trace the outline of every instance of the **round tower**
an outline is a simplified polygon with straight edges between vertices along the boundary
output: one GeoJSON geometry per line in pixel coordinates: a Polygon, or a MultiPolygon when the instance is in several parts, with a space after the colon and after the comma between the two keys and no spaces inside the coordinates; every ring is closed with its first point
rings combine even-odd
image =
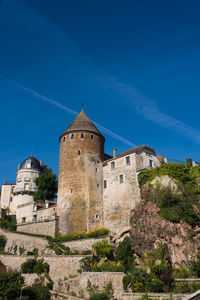
{"type": "Polygon", "coordinates": [[[88,117],[83,110],[81,112],[67,129],[59,138],[60,146],[59,169],[58,192],[58,205],[59,227],[59,231],[62,233],[71,233],[88,230],[88,214],[87,212],[89,207],[88,198],[88,175],[91,171],[91,165],[87,162],[102,162],[104,155],[104,145],[105,139],[99,131],[88,117]]]}

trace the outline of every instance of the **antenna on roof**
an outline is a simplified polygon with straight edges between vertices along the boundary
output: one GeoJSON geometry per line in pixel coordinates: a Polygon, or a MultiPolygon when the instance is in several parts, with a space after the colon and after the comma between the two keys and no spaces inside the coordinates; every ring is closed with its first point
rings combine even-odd
{"type": "Polygon", "coordinates": [[[33,157],[33,148],[31,152],[31,157],[33,157]]]}
{"type": "Polygon", "coordinates": [[[82,109],[82,111],[84,107],[84,103],[82,102],[81,101],[82,109]]]}

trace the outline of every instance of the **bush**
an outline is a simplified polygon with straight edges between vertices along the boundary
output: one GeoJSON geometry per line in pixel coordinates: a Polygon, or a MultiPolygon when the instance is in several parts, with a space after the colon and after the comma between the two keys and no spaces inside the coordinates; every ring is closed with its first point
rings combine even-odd
{"type": "Polygon", "coordinates": [[[186,268],[183,266],[178,267],[180,268],[174,268],[172,272],[172,275],[174,279],[179,278],[189,278],[190,276],[190,271],[186,268]]]}
{"type": "Polygon", "coordinates": [[[36,283],[31,286],[25,287],[23,290],[23,296],[26,296],[30,298],[28,299],[35,300],[49,300],[51,299],[49,289],[41,284],[42,283],[36,283]]]}
{"type": "Polygon", "coordinates": [[[109,230],[105,228],[101,227],[103,228],[98,228],[91,231],[87,233],[88,232],[80,232],[73,234],[62,235],[59,233],[52,238],[50,238],[52,241],[57,242],[63,242],[75,240],[90,238],[97,237],[104,237],[109,235],[109,230]]]}
{"type": "Polygon", "coordinates": [[[2,217],[0,219],[0,228],[9,230],[10,231],[16,231],[16,216],[14,215],[9,215],[8,213],[4,213],[4,215],[2,212],[2,217]]]}
{"type": "Polygon", "coordinates": [[[1,234],[0,235],[0,251],[4,251],[7,240],[5,236],[1,234]]]}
{"type": "Polygon", "coordinates": [[[84,257],[84,258],[80,260],[81,267],[80,268],[78,271],[80,273],[85,272],[89,272],[93,271],[91,269],[92,264],[94,263],[93,258],[94,257],[89,256],[88,257],[84,257]]]}
{"type": "Polygon", "coordinates": [[[34,273],[34,269],[36,265],[37,262],[36,259],[29,259],[21,265],[21,267],[22,273],[27,274],[29,274],[34,273]]]}
{"type": "Polygon", "coordinates": [[[96,264],[98,263],[96,261],[95,263],[91,265],[91,271],[96,272],[124,272],[124,267],[119,261],[118,263],[110,261],[105,261],[107,262],[104,262],[100,265],[96,264]]]}
{"type": "Polygon", "coordinates": [[[37,261],[34,267],[34,273],[39,274],[37,275],[44,273],[49,273],[49,265],[48,263],[43,261],[43,259],[41,259],[37,261]]]}
{"type": "Polygon", "coordinates": [[[109,300],[109,299],[106,293],[104,292],[98,292],[96,293],[91,295],[89,299],[92,300],[109,300]]]}
{"type": "Polygon", "coordinates": [[[123,241],[119,243],[119,244],[115,252],[115,257],[117,261],[121,261],[123,264],[125,268],[125,271],[127,271],[131,268],[135,266],[135,257],[133,254],[133,252],[131,246],[130,238],[126,237],[125,237],[123,241]]]}
{"type": "Polygon", "coordinates": [[[43,261],[43,259],[38,260],[38,261],[35,259],[29,259],[21,265],[21,267],[22,273],[26,273],[30,274],[33,273],[40,274],[45,273],[49,273],[49,264],[43,261]]]}
{"type": "Polygon", "coordinates": [[[189,269],[194,276],[198,278],[200,277],[200,251],[197,255],[197,257],[193,260],[189,262],[189,269]]]}
{"type": "Polygon", "coordinates": [[[96,256],[100,258],[108,258],[110,257],[112,253],[112,249],[110,245],[107,240],[103,240],[101,241],[96,243],[92,245],[92,247],[96,252],[96,256]]]}
{"type": "Polygon", "coordinates": [[[159,292],[164,292],[164,282],[158,279],[153,279],[155,280],[152,280],[149,286],[150,292],[161,293],[159,292]]]}
{"type": "Polygon", "coordinates": [[[0,299],[4,300],[12,300],[17,298],[18,296],[19,298],[21,288],[24,281],[24,280],[20,273],[15,271],[11,271],[7,272],[2,270],[0,270],[0,299]]]}

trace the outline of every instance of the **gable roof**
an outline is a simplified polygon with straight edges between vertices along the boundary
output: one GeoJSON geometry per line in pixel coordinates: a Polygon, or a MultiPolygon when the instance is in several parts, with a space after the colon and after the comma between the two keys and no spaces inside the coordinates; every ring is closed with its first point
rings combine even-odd
{"type": "Polygon", "coordinates": [[[154,150],[155,149],[150,148],[150,147],[145,145],[141,145],[141,146],[131,149],[122,153],[121,153],[115,157],[112,158],[104,161],[103,164],[107,164],[106,163],[118,158],[123,157],[129,155],[133,153],[137,153],[144,149],[146,149],[153,153],[155,156],[156,154],[154,150]]]}

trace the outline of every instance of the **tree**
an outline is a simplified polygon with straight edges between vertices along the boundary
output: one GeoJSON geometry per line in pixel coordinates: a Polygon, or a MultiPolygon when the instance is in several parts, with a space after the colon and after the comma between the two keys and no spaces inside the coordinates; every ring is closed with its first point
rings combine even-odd
{"type": "Polygon", "coordinates": [[[45,172],[35,179],[35,183],[37,187],[37,191],[33,193],[34,199],[34,201],[39,202],[45,202],[45,200],[52,200],[56,197],[58,182],[55,174],[52,173],[52,169],[46,167],[45,172]]]}
{"type": "Polygon", "coordinates": [[[24,281],[24,280],[20,273],[15,271],[11,271],[7,272],[3,270],[0,270],[0,299],[12,300],[17,298],[18,296],[19,298],[21,288],[24,281]]]}

